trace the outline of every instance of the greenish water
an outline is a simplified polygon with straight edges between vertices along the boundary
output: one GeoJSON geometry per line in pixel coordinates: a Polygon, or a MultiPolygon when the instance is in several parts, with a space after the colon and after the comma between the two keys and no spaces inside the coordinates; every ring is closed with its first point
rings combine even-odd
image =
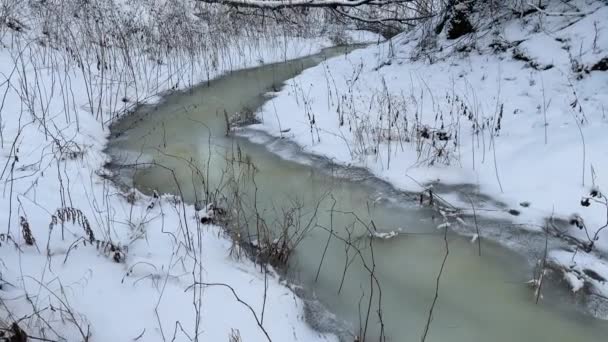
{"type": "Polygon", "coordinates": [[[382,327],[387,341],[420,341],[435,294],[437,277],[446,252],[444,237],[449,245],[449,254],[440,281],[439,292],[427,341],[604,341],[608,330],[607,323],[579,313],[567,291],[547,286],[542,300],[536,305],[533,291],[524,283],[533,276],[527,259],[485,240],[480,258],[476,244],[461,236],[437,228],[443,221],[434,210],[418,206],[413,196],[398,191],[360,170],[351,170],[334,165],[323,159],[301,154],[291,143],[247,130],[226,137],[226,114],[256,110],[267,98],[266,93],[280,88],[281,83],[328,57],[343,54],[343,49],[333,49],[312,57],[231,73],[206,85],[169,95],[159,105],[143,106],[114,125],[107,151],[113,157],[113,165],[125,179],[143,192],[180,193],[187,202],[204,202],[208,196],[223,197],[225,206],[238,206],[240,225],[249,227],[244,239],[256,241],[261,221],[278,236],[286,225],[294,235],[292,241],[301,239],[290,258],[286,276],[302,287],[299,291],[308,302],[307,319],[317,329],[338,334],[346,342],[366,326],[368,340],[377,341],[382,327]],[[399,231],[393,239],[369,239],[369,231],[383,232],[399,231]],[[141,168],[119,168],[133,163],[143,163],[141,168]]]}

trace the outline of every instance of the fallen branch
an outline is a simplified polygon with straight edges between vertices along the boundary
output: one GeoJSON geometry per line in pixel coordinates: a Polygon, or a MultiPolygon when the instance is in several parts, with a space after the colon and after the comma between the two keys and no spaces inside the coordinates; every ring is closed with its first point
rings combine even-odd
{"type": "Polygon", "coordinates": [[[208,287],[217,286],[228,288],[230,290],[237,301],[247,307],[254,317],[258,326],[262,331],[266,337],[269,342],[272,342],[271,338],[266,330],[263,326],[254,309],[246,302],[241,299],[237,294],[233,287],[227,284],[223,283],[210,283],[196,282],[186,288],[184,292],[197,285],[202,286],[208,287]]]}

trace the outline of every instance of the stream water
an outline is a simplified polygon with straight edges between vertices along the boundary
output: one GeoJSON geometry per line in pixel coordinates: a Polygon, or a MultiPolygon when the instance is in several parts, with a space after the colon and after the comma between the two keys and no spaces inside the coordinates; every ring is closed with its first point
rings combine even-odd
{"type": "Polygon", "coordinates": [[[203,201],[212,192],[234,197],[237,183],[242,210],[249,213],[247,224],[252,229],[246,236],[256,239],[256,227],[262,219],[278,236],[286,225],[302,238],[289,259],[286,276],[301,287],[299,291],[308,303],[306,319],[318,330],[335,333],[344,341],[350,341],[367,326],[367,338],[376,341],[383,331],[387,341],[420,341],[436,292],[437,277],[446,253],[446,240],[449,251],[438,287],[438,295],[426,341],[604,341],[608,333],[608,324],[578,312],[567,289],[545,286],[542,299],[536,304],[534,292],[524,283],[532,278],[532,269],[527,259],[491,242],[483,241],[480,257],[477,244],[464,237],[436,228],[443,222],[434,210],[420,206],[412,195],[400,192],[362,171],[336,166],[323,159],[303,154],[291,143],[243,128],[227,137],[225,114],[252,112],[267,100],[266,93],[279,89],[284,81],[330,57],[343,58],[344,48],[332,48],[316,56],[234,72],[204,85],[165,96],[160,104],[143,106],[114,125],[107,151],[125,180],[144,192],[179,193],[189,202],[203,201]],[[369,232],[399,232],[391,239],[369,238],[369,232]],[[134,169],[119,166],[136,163],[153,162],[160,165],[134,169]],[[369,275],[371,268],[377,281],[369,275]]]}

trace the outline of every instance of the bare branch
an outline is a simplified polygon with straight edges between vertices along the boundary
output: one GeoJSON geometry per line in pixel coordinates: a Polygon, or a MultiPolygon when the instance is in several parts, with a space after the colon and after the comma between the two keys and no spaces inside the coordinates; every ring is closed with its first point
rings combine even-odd
{"type": "Polygon", "coordinates": [[[270,9],[279,9],[286,8],[307,7],[311,8],[314,7],[328,7],[332,8],[339,7],[356,7],[366,5],[384,6],[389,4],[408,3],[417,2],[414,0],[199,0],[203,2],[228,5],[238,7],[248,7],[270,9]]]}

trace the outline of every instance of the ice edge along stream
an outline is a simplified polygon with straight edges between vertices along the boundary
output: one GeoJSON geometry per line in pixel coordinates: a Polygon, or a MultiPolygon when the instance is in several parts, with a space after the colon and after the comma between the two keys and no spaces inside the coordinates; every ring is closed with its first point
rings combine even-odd
{"type": "MultiPolygon", "coordinates": [[[[314,219],[315,225],[308,231],[289,260],[287,276],[302,288],[300,295],[308,298],[307,320],[320,331],[336,333],[344,342],[352,339],[359,326],[369,325],[368,338],[374,341],[379,333],[378,311],[382,311],[388,341],[414,341],[420,339],[435,291],[436,278],[445,252],[443,231],[436,229],[442,222],[434,210],[417,206],[414,198],[365,173],[359,175],[323,159],[304,155],[292,143],[246,129],[226,137],[226,117],[233,113],[255,112],[269,97],[264,95],[281,87],[283,82],[324,60],[344,53],[343,48],[334,48],[309,57],[230,73],[207,84],[165,96],[160,104],[143,106],[113,125],[107,152],[112,158],[112,167],[122,173],[122,179],[144,192],[177,193],[176,185],[169,181],[166,166],[174,171],[186,202],[195,203],[224,181],[227,170],[237,174],[243,197],[250,199],[265,222],[281,225],[289,212],[302,221],[314,219]],[[368,231],[364,224],[372,223],[382,232],[399,232],[398,236],[387,240],[375,240],[373,247],[375,270],[380,286],[370,285],[370,275],[361,261],[370,262],[371,250],[367,247],[368,231]],[[328,228],[338,236],[359,242],[364,259],[338,239],[329,237],[328,228]],[[151,160],[163,166],[134,169],[120,166],[151,160]],[[195,182],[192,165],[204,171],[204,182],[195,182]],[[329,309],[337,318],[320,309],[318,303],[329,309]],[[294,208],[299,208],[298,215],[294,215],[294,208]],[[371,314],[366,313],[369,304],[371,314]]],[[[532,277],[531,264],[523,257],[487,240],[483,240],[483,253],[479,258],[477,247],[462,236],[448,233],[449,256],[440,282],[439,295],[427,341],[488,341],[576,340],[599,341],[608,333],[608,324],[576,311],[574,301],[562,287],[549,286],[544,288],[545,300],[536,306],[532,291],[524,283],[532,277]]]]}

